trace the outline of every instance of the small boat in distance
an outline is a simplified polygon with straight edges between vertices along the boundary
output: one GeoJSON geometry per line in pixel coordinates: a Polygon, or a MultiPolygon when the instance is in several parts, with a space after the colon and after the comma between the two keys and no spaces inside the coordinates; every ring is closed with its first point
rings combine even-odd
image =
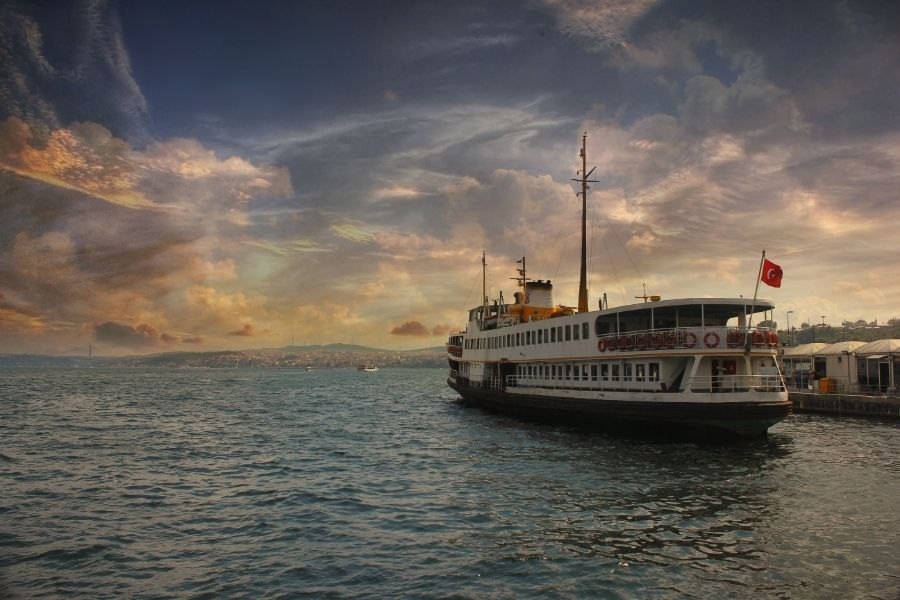
{"type": "MultiPolygon", "coordinates": [[[[470,309],[466,328],[450,336],[446,346],[449,369],[448,385],[459,394],[464,404],[538,420],[565,421],[608,429],[613,425],[641,431],[651,428],[665,433],[687,430],[720,437],[755,438],[765,436],[769,427],[791,414],[791,406],[777,359],[779,341],[776,329],[752,324],[754,315],[774,310],[771,301],[741,298],[692,298],[663,300],[658,296],[640,295],[644,302],[611,308],[602,300],[598,310],[588,311],[585,258],[585,221],[583,213],[581,268],[578,309],[554,303],[551,282],[526,278],[525,257],[518,261],[518,288],[511,304],[500,297],[489,302],[483,276],[483,304],[470,309]]],[[[582,170],[582,201],[587,189],[586,163],[582,170]]]]}
{"type": "Polygon", "coordinates": [[[375,365],[365,364],[364,365],[360,365],[357,367],[357,371],[360,372],[377,372],[379,368],[375,365]]]}

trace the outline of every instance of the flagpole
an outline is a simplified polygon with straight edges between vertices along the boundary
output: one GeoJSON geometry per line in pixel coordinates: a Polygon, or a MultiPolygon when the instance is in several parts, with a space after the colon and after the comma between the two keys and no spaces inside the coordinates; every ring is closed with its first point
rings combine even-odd
{"type": "Polygon", "coordinates": [[[760,262],[751,309],[747,323],[746,348],[747,353],[749,354],[751,346],[751,335],[750,328],[752,324],[753,315],[755,311],[755,305],[757,298],[759,285],[761,278],[766,251],[763,248],[760,262]]]}

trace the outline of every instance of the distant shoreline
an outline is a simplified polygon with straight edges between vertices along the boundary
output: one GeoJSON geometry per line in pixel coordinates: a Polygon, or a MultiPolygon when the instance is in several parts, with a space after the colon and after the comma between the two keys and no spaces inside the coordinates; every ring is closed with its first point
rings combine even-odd
{"type": "Polygon", "coordinates": [[[33,367],[56,368],[85,367],[151,367],[174,368],[318,368],[335,368],[354,367],[362,363],[375,364],[381,367],[440,367],[446,365],[444,349],[428,348],[419,350],[395,351],[337,344],[326,346],[238,351],[178,352],[113,357],[107,356],[63,356],[24,354],[0,354],[0,367],[33,367]]]}

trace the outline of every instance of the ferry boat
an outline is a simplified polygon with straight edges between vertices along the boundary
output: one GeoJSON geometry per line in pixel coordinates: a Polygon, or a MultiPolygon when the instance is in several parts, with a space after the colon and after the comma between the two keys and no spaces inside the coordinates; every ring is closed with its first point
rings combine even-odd
{"type": "MultiPolygon", "coordinates": [[[[485,293],[483,305],[470,309],[466,329],[451,335],[446,346],[450,370],[447,384],[459,394],[464,404],[539,420],[563,420],[585,425],[655,427],[670,431],[700,432],[718,437],[755,438],[765,436],[769,427],[791,414],[791,405],[776,358],[779,339],[776,330],[752,325],[753,315],[774,309],[772,301],[740,298],[688,298],[668,301],[644,293],[643,302],[611,308],[602,299],[597,311],[587,310],[584,214],[582,221],[582,265],[578,310],[553,303],[552,282],[526,278],[525,259],[518,261],[518,287],[513,303],[505,303],[503,295],[489,303],[485,293]]],[[[586,194],[588,176],[582,175],[582,194],[586,194]]]]}
{"type": "Polygon", "coordinates": [[[376,372],[378,371],[378,367],[374,365],[366,364],[362,365],[358,365],[357,367],[357,371],[360,372],[376,372]]]}

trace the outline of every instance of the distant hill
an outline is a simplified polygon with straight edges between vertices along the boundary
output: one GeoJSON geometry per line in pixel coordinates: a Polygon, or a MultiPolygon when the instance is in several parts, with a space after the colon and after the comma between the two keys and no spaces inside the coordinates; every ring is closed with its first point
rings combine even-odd
{"type": "Polygon", "coordinates": [[[273,348],[261,349],[258,351],[269,352],[395,352],[397,351],[351,344],[341,343],[333,343],[324,345],[307,345],[301,346],[291,345],[280,348],[273,348]]]}
{"type": "Polygon", "coordinates": [[[380,349],[350,344],[335,343],[324,345],[292,346],[240,351],[184,352],[174,352],[116,357],[95,356],[91,358],[81,356],[0,355],[0,367],[66,368],[91,366],[98,367],[215,368],[258,367],[296,368],[307,367],[325,368],[332,367],[348,367],[363,363],[375,364],[379,366],[392,366],[433,367],[446,365],[444,347],[439,347],[402,351],[380,349]]]}
{"type": "Polygon", "coordinates": [[[439,346],[436,346],[424,348],[405,351],[403,352],[436,352],[442,354],[446,352],[446,348],[443,344],[439,346]]]}
{"type": "Polygon", "coordinates": [[[18,355],[0,354],[0,366],[11,367],[32,367],[36,368],[43,367],[63,368],[72,367],[77,367],[88,364],[88,357],[56,356],[33,355],[25,354],[18,355]]]}

